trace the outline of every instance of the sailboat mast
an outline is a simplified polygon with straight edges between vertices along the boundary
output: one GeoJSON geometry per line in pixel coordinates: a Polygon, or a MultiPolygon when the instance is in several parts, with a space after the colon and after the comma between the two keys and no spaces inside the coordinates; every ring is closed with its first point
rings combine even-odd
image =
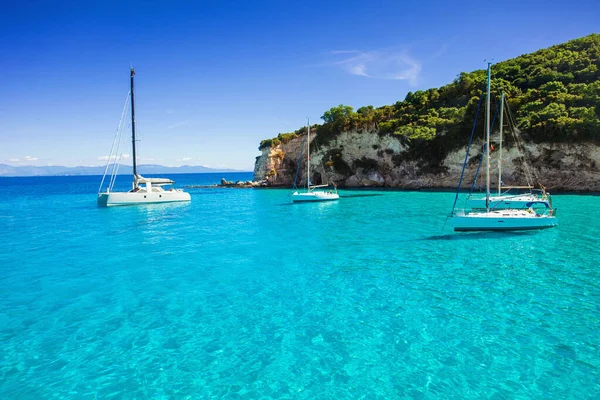
{"type": "Polygon", "coordinates": [[[500,115],[500,141],[499,145],[498,166],[498,195],[501,195],[502,171],[502,157],[503,135],[503,118],[504,98],[504,94],[505,93],[501,92],[500,115]]]}
{"type": "Polygon", "coordinates": [[[134,182],[137,175],[136,164],[136,143],[135,132],[136,134],[135,126],[134,95],[134,78],[135,72],[133,66],[130,71],[130,81],[131,103],[131,115],[132,137],[132,148],[133,168],[134,182]]]}
{"type": "Polygon", "coordinates": [[[486,162],[486,211],[489,212],[490,186],[490,154],[489,150],[490,146],[490,107],[491,77],[491,62],[488,62],[487,77],[487,88],[486,111],[486,146],[485,150],[486,162]]]}
{"type": "Polygon", "coordinates": [[[308,118],[307,121],[307,190],[310,191],[310,123],[308,118]]]}

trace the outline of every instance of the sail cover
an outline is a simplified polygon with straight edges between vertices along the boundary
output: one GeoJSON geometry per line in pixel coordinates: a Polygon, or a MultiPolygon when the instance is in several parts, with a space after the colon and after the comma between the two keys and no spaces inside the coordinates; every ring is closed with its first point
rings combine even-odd
{"type": "Polygon", "coordinates": [[[145,178],[140,175],[136,175],[135,179],[136,183],[137,184],[141,184],[150,183],[153,185],[163,185],[172,184],[175,182],[170,179],[166,178],[145,178]]]}

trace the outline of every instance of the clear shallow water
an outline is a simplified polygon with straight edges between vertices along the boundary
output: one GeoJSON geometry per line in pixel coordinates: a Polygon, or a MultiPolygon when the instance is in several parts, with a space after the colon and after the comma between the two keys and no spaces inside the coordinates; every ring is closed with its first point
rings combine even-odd
{"type": "MultiPolygon", "coordinates": [[[[454,234],[444,221],[453,201],[454,193],[343,191],[338,203],[291,205],[290,190],[190,189],[192,203],[103,209],[95,205],[99,177],[0,178],[0,294],[0,398],[36,399],[173,398],[337,398],[444,398],[598,398],[600,394],[600,253],[597,242],[600,231],[600,196],[555,195],[560,227],[539,232],[454,234]]],[[[251,174],[177,175],[178,186],[217,183],[223,176],[230,180],[251,178],[251,174]]]]}

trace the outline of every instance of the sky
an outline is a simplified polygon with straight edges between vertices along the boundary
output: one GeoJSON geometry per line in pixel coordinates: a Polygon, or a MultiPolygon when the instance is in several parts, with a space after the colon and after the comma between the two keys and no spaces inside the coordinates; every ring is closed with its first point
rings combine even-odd
{"type": "MultiPolygon", "coordinates": [[[[424,1],[229,1],[30,1],[3,2],[0,17],[0,164],[48,166],[103,165],[110,151],[129,88],[129,67],[135,67],[135,103],[138,140],[138,164],[189,165],[252,170],[260,141],[302,127],[309,117],[311,123],[320,123],[323,112],[342,103],[357,108],[367,105],[380,106],[403,100],[408,92],[450,84],[460,72],[486,68],[485,59],[498,62],[600,31],[600,4],[597,0],[476,2],[424,1]]],[[[131,158],[130,138],[126,132],[120,150],[124,161],[131,158]]]]}

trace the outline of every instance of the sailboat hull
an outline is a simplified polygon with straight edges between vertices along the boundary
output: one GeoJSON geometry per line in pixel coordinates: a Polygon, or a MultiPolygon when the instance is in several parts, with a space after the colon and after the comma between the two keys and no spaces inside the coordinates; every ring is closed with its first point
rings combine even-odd
{"type": "Polygon", "coordinates": [[[296,192],[292,194],[292,198],[293,202],[317,202],[330,201],[334,201],[339,199],[339,195],[337,193],[333,193],[318,191],[319,192],[312,191],[314,192],[310,192],[302,193],[296,192]]]}
{"type": "Polygon", "coordinates": [[[177,202],[184,202],[192,200],[190,194],[179,190],[172,190],[174,191],[150,192],[121,192],[99,193],[98,196],[98,205],[107,207],[149,204],[177,202]]]}
{"type": "Polygon", "coordinates": [[[455,231],[495,231],[518,230],[535,230],[551,228],[559,225],[556,217],[549,215],[542,215],[522,210],[508,210],[509,211],[475,212],[458,214],[452,217],[452,221],[455,231]]]}

